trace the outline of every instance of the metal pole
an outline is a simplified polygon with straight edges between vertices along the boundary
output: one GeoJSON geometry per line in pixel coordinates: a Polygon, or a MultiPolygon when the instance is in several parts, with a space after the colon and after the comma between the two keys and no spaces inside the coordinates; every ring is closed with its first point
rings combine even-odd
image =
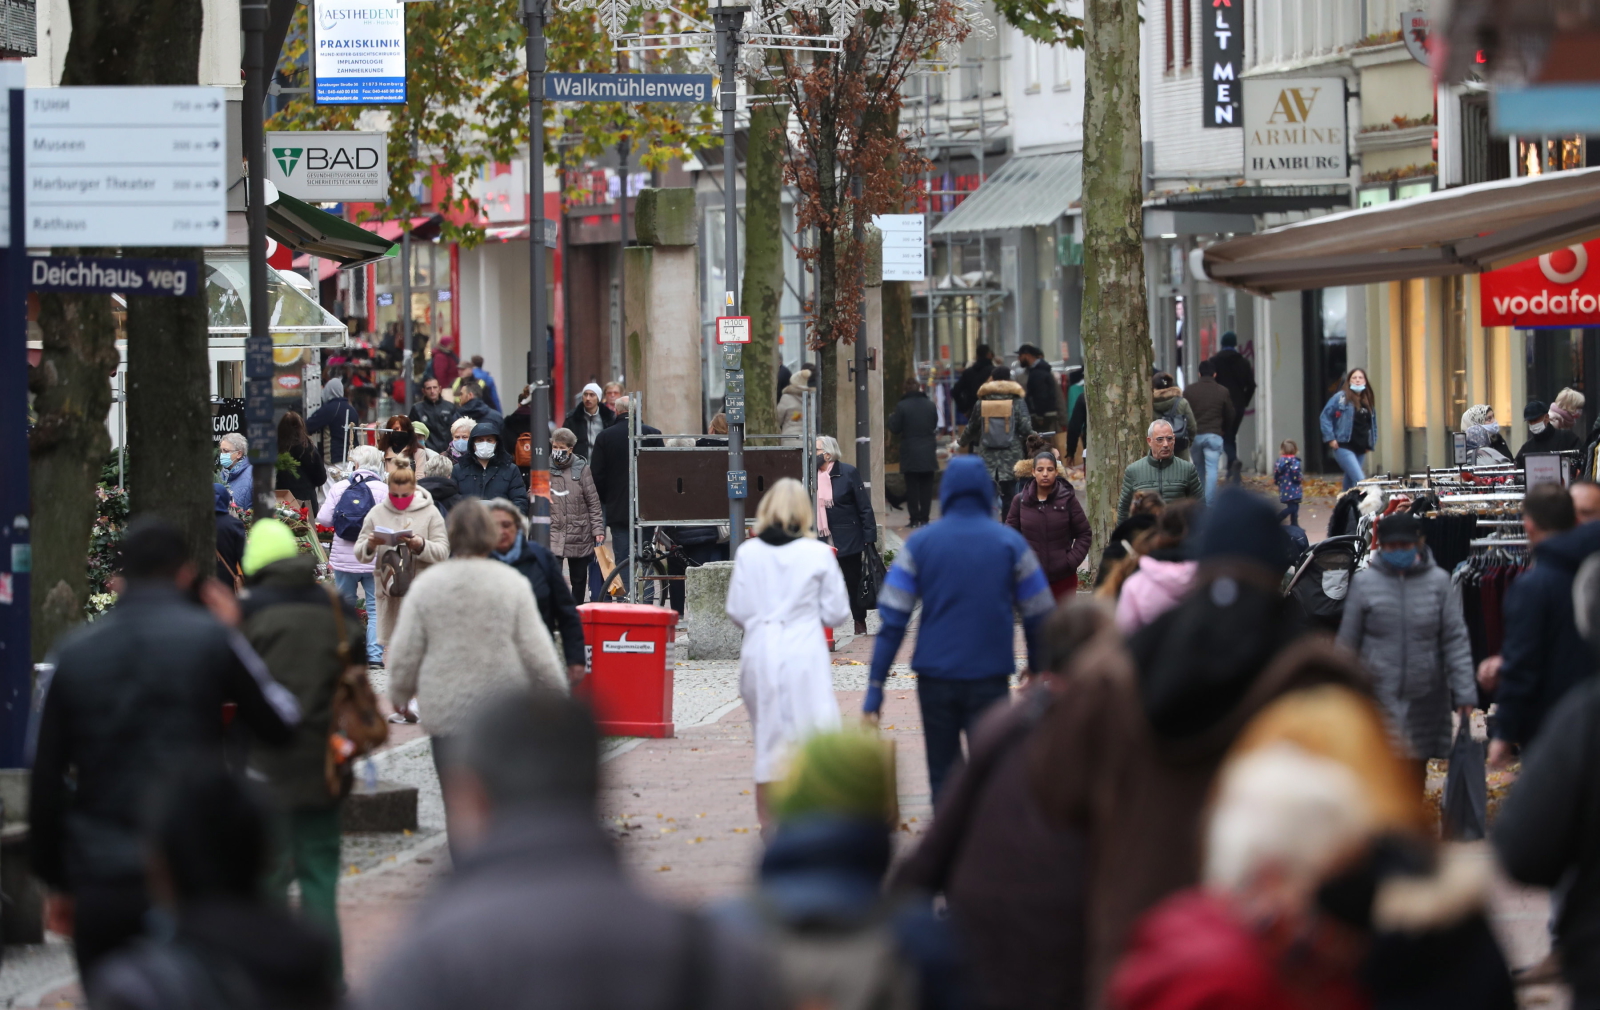
{"type": "Polygon", "coordinates": [[[856,467],[861,471],[864,486],[871,497],[872,486],[870,408],[867,376],[868,368],[866,310],[867,312],[865,234],[861,211],[863,196],[863,181],[858,171],[851,183],[851,191],[855,205],[852,209],[853,227],[853,239],[859,252],[860,313],[855,341],[854,358],[856,467]]]}
{"type": "MultiPolygon", "coordinates": [[[[402,397],[401,413],[407,413],[416,402],[413,363],[415,352],[414,340],[415,336],[412,315],[412,282],[413,272],[411,223],[408,217],[402,221],[401,246],[401,269],[402,273],[401,294],[402,358],[402,397]]],[[[416,142],[413,128],[410,149],[414,161],[416,154],[416,142]]]]}
{"type": "MultiPolygon", "coordinates": [[[[739,285],[736,183],[736,133],[738,32],[746,9],[741,7],[715,7],[714,13],[717,53],[720,71],[720,104],[722,115],[723,150],[723,179],[725,243],[726,312],[731,315],[739,315],[739,285]]],[[[729,508],[729,557],[735,554],[744,536],[745,526],[745,498],[733,496],[730,485],[729,508]]],[[[728,471],[744,471],[743,448],[745,424],[730,421],[728,428],[728,471]]],[[[726,377],[742,380],[742,368],[727,368],[726,377]]],[[[731,355],[724,359],[725,366],[734,363],[731,355]]]]}
{"type": "Polygon", "coordinates": [[[27,279],[24,198],[24,90],[7,91],[9,119],[9,244],[6,252],[0,307],[0,411],[0,465],[8,477],[0,486],[0,573],[6,593],[0,612],[0,768],[25,768],[24,745],[30,714],[33,678],[30,623],[31,521],[27,404],[27,279]]]}
{"type": "Polygon", "coordinates": [[[263,113],[267,83],[264,36],[268,23],[268,4],[262,0],[241,0],[241,26],[245,38],[242,136],[247,164],[247,205],[250,333],[246,343],[246,430],[253,473],[253,516],[258,520],[273,516],[277,445],[273,416],[271,386],[273,367],[267,280],[264,134],[263,113]]]}
{"type": "MultiPolygon", "coordinates": [[[[618,282],[617,292],[618,332],[621,338],[617,346],[621,352],[613,363],[619,375],[627,376],[629,370],[625,361],[627,339],[626,318],[626,251],[628,244],[628,170],[630,147],[628,138],[624,135],[618,142],[618,151],[620,163],[620,187],[618,282]]],[[[640,376],[633,376],[635,383],[639,381],[640,376]]]]}
{"type": "Polygon", "coordinates": [[[530,197],[530,291],[531,309],[528,381],[531,388],[530,427],[532,446],[529,495],[532,539],[548,548],[550,528],[549,465],[550,380],[547,341],[547,308],[544,200],[544,76],[546,68],[545,22],[548,15],[546,0],[523,0],[527,28],[526,59],[529,71],[530,112],[530,146],[529,169],[530,197]]]}

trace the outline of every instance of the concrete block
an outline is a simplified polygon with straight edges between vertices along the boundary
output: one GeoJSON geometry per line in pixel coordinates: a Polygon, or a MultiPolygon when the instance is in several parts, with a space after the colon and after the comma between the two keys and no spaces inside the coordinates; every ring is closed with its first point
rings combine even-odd
{"type": "Polygon", "coordinates": [[[742,631],[727,617],[725,609],[734,562],[713,562],[687,570],[685,588],[685,620],[687,632],[689,659],[694,660],[738,660],[742,644],[742,631]]]}
{"type": "Polygon", "coordinates": [[[640,244],[652,246],[694,246],[698,236],[696,197],[692,187],[675,188],[647,188],[639,194],[635,217],[636,236],[640,244]]]}
{"type": "Polygon", "coordinates": [[[697,255],[694,246],[636,246],[627,248],[627,274],[624,298],[624,337],[629,389],[643,393],[642,420],[670,434],[698,434],[701,430],[702,368],[700,358],[700,315],[697,255]]]}
{"type": "Polygon", "coordinates": [[[347,833],[416,831],[418,827],[418,788],[380,780],[374,788],[369,788],[358,776],[356,785],[344,801],[342,811],[342,830],[347,833]]]}

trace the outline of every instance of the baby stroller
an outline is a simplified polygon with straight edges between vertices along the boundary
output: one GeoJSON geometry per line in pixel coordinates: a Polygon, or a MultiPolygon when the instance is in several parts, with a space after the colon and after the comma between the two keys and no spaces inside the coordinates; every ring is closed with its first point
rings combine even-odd
{"type": "Polygon", "coordinates": [[[1354,535],[1330,537],[1311,546],[1298,560],[1284,594],[1298,602],[1311,625],[1334,631],[1339,627],[1351,578],[1359,565],[1364,548],[1362,538],[1354,535]]]}

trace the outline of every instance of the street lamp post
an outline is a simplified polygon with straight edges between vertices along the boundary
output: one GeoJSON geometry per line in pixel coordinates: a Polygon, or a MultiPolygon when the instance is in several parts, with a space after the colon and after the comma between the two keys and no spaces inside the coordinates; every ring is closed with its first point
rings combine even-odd
{"type": "MultiPolygon", "coordinates": [[[[740,311],[736,182],[736,134],[738,34],[748,7],[731,6],[713,6],[716,47],[720,76],[720,109],[722,114],[724,223],[725,227],[724,252],[727,314],[737,316],[740,311]]],[[[736,553],[744,536],[745,524],[745,498],[734,494],[730,476],[729,499],[729,557],[736,553]]],[[[730,418],[728,425],[728,469],[730,474],[744,471],[743,448],[745,423],[730,418]]],[[[743,385],[742,356],[738,346],[724,350],[725,378],[743,385]]]]}
{"type": "Polygon", "coordinates": [[[548,547],[550,530],[549,461],[550,381],[546,331],[547,309],[543,165],[544,161],[543,119],[544,115],[546,55],[545,24],[548,15],[547,0],[523,0],[527,31],[526,52],[530,99],[530,150],[529,165],[530,187],[530,340],[529,361],[531,457],[529,492],[532,536],[536,543],[548,547]]]}
{"type": "Polygon", "coordinates": [[[267,0],[240,0],[241,28],[244,34],[244,96],[242,116],[242,138],[247,164],[247,203],[249,315],[249,335],[246,341],[246,433],[253,485],[252,513],[257,521],[273,516],[277,446],[273,420],[271,385],[273,365],[266,254],[265,147],[263,112],[267,83],[264,34],[269,24],[267,0]]]}

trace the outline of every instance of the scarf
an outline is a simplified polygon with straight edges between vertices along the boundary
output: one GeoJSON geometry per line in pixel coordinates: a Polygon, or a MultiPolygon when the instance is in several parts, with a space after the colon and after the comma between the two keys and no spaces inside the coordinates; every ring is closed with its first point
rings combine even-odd
{"type": "Polygon", "coordinates": [[[1576,414],[1570,413],[1555,405],[1551,405],[1548,410],[1549,419],[1556,427],[1567,429],[1572,427],[1577,418],[1576,414]]]}
{"type": "Polygon", "coordinates": [[[819,473],[817,500],[817,525],[818,537],[827,538],[830,534],[827,518],[827,508],[833,505],[834,501],[831,483],[831,472],[835,464],[831,461],[819,473]]]}
{"type": "Polygon", "coordinates": [[[524,535],[519,534],[513,545],[504,553],[492,550],[490,552],[490,557],[503,563],[512,564],[520,560],[524,550],[524,535]]]}

